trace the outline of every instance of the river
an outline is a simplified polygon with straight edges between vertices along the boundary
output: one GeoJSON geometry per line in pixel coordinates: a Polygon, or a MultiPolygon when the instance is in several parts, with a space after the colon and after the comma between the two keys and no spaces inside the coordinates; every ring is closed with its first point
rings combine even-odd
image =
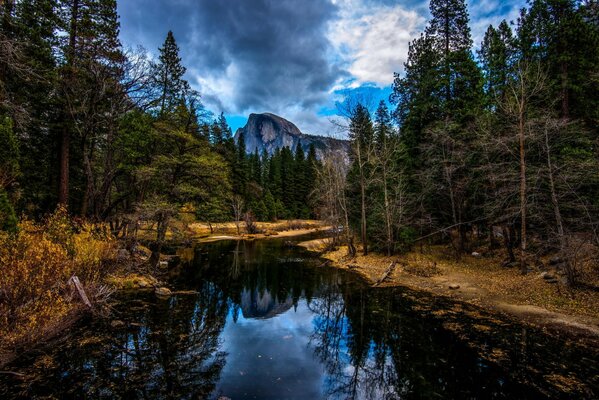
{"type": "Polygon", "coordinates": [[[401,288],[372,288],[354,273],[322,266],[322,260],[281,238],[255,241],[223,241],[177,250],[180,260],[173,267],[169,284],[178,293],[163,299],[151,292],[137,291],[115,295],[111,317],[84,320],[63,339],[28,353],[6,368],[18,374],[0,374],[0,398],[147,399],[155,398],[210,399],[487,399],[596,398],[599,394],[599,362],[597,350],[514,322],[469,305],[401,288]]]}

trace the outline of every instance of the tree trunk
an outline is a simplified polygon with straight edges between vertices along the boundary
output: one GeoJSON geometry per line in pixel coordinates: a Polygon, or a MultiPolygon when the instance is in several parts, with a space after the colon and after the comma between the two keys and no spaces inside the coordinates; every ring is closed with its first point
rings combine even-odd
{"type": "Polygon", "coordinates": [[[520,166],[520,212],[521,220],[520,255],[520,260],[522,273],[526,273],[526,266],[525,255],[527,247],[526,225],[527,219],[527,195],[525,149],[525,137],[524,114],[525,110],[524,105],[524,101],[523,99],[519,109],[519,123],[518,127],[519,131],[519,144],[520,166]]]}
{"type": "Polygon", "coordinates": [[[568,66],[566,62],[562,62],[560,66],[561,84],[561,110],[562,118],[569,118],[569,106],[568,83],[568,66]]]}
{"type": "Polygon", "coordinates": [[[69,163],[70,133],[65,123],[62,131],[60,143],[61,143],[60,152],[60,171],[58,201],[62,206],[68,207],[69,190],[69,163]]]}
{"type": "MultiPolygon", "coordinates": [[[[69,190],[69,168],[70,146],[70,132],[69,127],[66,121],[67,116],[71,114],[68,109],[68,101],[65,101],[65,121],[63,121],[63,128],[61,133],[60,164],[60,174],[58,200],[60,205],[68,206],[69,190]]],[[[71,8],[71,14],[69,40],[69,44],[67,58],[67,75],[65,79],[65,91],[67,90],[72,76],[74,63],[78,24],[79,4],[79,0],[73,0],[71,8]]]]}
{"type": "Polygon", "coordinates": [[[94,177],[92,167],[92,161],[90,157],[86,138],[84,138],[83,151],[83,160],[84,168],[86,179],[86,190],[85,190],[81,208],[81,216],[83,217],[87,216],[90,202],[91,201],[93,207],[94,199],[94,194],[95,190],[94,177]]]}
{"type": "Polygon", "coordinates": [[[362,175],[361,180],[361,239],[363,247],[363,254],[366,255],[368,254],[367,236],[366,223],[366,202],[365,185],[365,181],[362,175]]]}
{"type": "Polygon", "coordinates": [[[555,217],[556,221],[556,225],[561,249],[559,250],[563,250],[564,244],[564,233],[563,222],[562,218],[556,190],[555,185],[552,162],[551,158],[548,134],[545,130],[545,141],[547,156],[547,160],[548,174],[550,187],[551,199],[555,217]]]}
{"type": "Polygon", "coordinates": [[[387,238],[387,254],[389,257],[392,253],[393,237],[390,206],[389,201],[386,171],[386,167],[384,164],[383,169],[383,190],[384,194],[385,214],[385,218],[387,238]]]}

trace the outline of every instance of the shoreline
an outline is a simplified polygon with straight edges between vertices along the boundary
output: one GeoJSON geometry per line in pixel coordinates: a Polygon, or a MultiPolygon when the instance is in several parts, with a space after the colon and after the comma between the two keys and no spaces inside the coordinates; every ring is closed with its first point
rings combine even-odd
{"type": "MultiPolygon", "coordinates": [[[[351,260],[346,257],[346,247],[333,251],[325,251],[326,240],[317,239],[298,243],[298,245],[320,255],[324,259],[330,261],[326,265],[341,269],[348,270],[361,276],[373,287],[402,287],[460,301],[477,306],[487,311],[499,313],[519,322],[531,325],[557,335],[564,334],[578,340],[582,340],[599,348],[599,315],[589,310],[578,313],[571,312],[564,306],[544,306],[535,300],[523,301],[514,292],[504,291],[512,285],[514,290],[527,284],[531,291],[537,290],[560,291],[559,284],[545,283],[538,273],[532,273],[522,277],[516,270],[489,268],[480,272],[491,275],[490,279],[504,279],[505,275],[513,274],[515,284],[503,282],[503,286],[495,289],[491,283],[479,281],[479,274],[470,272],[467,267],[455,271],[440,261],[435,261],[435,256],[423,257],[428,264],[429,269],[435,269],[433,274],[425,270],[420,275],[413,265],[414,252],[407,255],[389,257],[378,254],[371,254],[367,256],[358,255],[351,260]]],[[[489,265],[496,260],[477,260],[476,268],[486,261],[489,265]]],[[[466,266],[471,260],[465,258],[460,262],[466,266]]],[[[589,298],[589,308],[594,302],[589,298]]],[[[569,295],[563,294],[562,298],[566,299],[569,295]]],[[[557,295],[556,303],[561,299],[557,295]]]]}
{"type": "Polygon", "coordinates": [[[225,240],[248,240],[267,239],[288,238],[306,235],[311,233],[324,232],[331,228],[326,226],[322,226],[320,227],[284,230],[275,232],[271,232],[251,234],[245,234],[243,233],[239,235],[235,234],[214,234],[199,238],[193,240],[193,243],[210,243],[225,240]]]}

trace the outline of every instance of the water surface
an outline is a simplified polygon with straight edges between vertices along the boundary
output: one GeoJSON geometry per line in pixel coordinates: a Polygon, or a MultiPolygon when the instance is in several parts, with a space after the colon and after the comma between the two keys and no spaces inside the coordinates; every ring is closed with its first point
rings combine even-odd
{"type": "Polygon", "coordinates": [[[148,399],[153,398],[216,399],[223,395],[231,399],[465,399],[596,398],[599,385],[597,352],[565,339],[555,338],[484,312],[475,307],[403,289],[372,289],[354,274],[323,266],[319,259],[282,239],[247,242],[224,241],[178,250],[181,260],[172,273],[171,286],[182,292],[164,300],[147,291],[118,295],[111,318],[83,321],[66,339],[28,354],[8,368],[25,376],[0,375],[1,398],[39,398],[148,399]]]}

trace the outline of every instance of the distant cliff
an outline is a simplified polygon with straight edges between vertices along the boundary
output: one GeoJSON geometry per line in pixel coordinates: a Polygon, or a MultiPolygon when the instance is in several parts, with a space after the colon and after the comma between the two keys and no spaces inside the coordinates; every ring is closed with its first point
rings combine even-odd
{"type": "Polygon", "coordinates": [[[243,132],[246,146],[246,151],[251,154],[257,149],[260,155],[265,149],[268,154],[272,154],[276,149],[284,147],[290,147],[293,152],[299,143],[306,153],[312,143],[314,144],[318,158],[322,158],[323,154],[328,150],[335,151],[342,151],[346,153],[349,149],[349,143],[345,140],[338,139],[322,136],[304,134],[291,122],[279,116],[269,113],[261,114],[250,114],[247,124],[243,128],[239,128],[235,134],[236,142],[241,132],[243,132]]]}

